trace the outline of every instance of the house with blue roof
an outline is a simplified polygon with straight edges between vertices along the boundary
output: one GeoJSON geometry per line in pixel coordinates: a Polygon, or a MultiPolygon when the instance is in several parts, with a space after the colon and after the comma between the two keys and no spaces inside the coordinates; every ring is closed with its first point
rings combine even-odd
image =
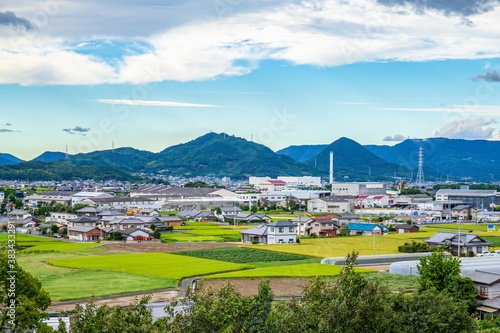
{"type": "Polygon", "coordinates": [[[388,234],[388,230],[386,226],[370,223],[350,223],[345,227],[350,231],[350,235],[386,235],[388,234]]]}

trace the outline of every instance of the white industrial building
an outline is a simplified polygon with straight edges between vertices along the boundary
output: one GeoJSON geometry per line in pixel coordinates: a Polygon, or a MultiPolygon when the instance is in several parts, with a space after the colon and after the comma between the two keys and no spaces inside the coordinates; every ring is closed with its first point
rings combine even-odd
{"type": "Polygon", "coordinates": [[[379,182],[352,182],[348,183],[332,183],[332,195],[342,196],[350,196],[373,195],[386,195],[387,186],[385,183],[379,182]]]}

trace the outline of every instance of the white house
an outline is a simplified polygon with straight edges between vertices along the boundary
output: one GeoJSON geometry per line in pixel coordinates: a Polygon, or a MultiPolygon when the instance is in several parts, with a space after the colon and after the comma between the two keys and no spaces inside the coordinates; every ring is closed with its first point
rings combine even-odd
{"type": "Polygon", "coordinates": [[[47,222],[60,223],[62,224],[69,225],[69,220],[77,218],[77,214],[66,212],[49,212],[49,216],[46,220],[47,222]]]}
{"type": "Polygon", "coordinates": [[[296,243],[296,231],[297,225],[289,221],[280,220],[268,224],[255,227],[240,231],[242,238],[242,242],[249,243],[255,241],[260,244],[291,244],[296,243]]]}

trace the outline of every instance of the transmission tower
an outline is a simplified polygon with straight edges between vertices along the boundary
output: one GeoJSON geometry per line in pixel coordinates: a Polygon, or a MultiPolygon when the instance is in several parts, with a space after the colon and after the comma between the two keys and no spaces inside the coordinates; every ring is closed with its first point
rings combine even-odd
{"type": "Polygon", "coordinates": [[[418,163],[418,169],[416,179],[416,183],[417,187],[422,188],[426,187],[425,186],[424,174],[423,167],[424,164],[423,159],[423,148],[419,148],[419,152],[418,154],[419,158],[418,163]]]}

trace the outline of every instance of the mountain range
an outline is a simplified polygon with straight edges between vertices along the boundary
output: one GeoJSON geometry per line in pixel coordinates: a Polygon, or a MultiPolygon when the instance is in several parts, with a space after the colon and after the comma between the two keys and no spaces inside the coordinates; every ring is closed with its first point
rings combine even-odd
{"type": "Polygon", "coordinates": [[[81,178],[132,180],[138,175],[144,173],[159,173],[167,175],[192,176],[214,175],[219,177],[228,176],[238,180],[251,176],[296,176],[307,175],[327,177],[329,169],[329,159],[330,151],[334,152],[334,176],[337,181],[347,181],[390,180],[396,177],[407,177],[416,172],[418,160],[418,149],[422,146],[424,155],[424,169],[427,179],[442,178],[448,176],[455,179],[470,177],[474,179],[487,181],[500,178],[500,171],[495,167],[496,161],[500,161],[500,142],[480,140],[471,141],[467,140],[436,138],[422,140],[410,139],[393,146],[362,145],[348,138],[341,138],[328,145],[294,145],[275,152],[263,145],[223,133],[208,133],[189,142],[172,146],[157,153],[131,148],[122,148],[69,155],[59,152],[46,152],[29,162],[24,162],[9,154],[0,154],[0,179],[55,180],[81,178]]]}

